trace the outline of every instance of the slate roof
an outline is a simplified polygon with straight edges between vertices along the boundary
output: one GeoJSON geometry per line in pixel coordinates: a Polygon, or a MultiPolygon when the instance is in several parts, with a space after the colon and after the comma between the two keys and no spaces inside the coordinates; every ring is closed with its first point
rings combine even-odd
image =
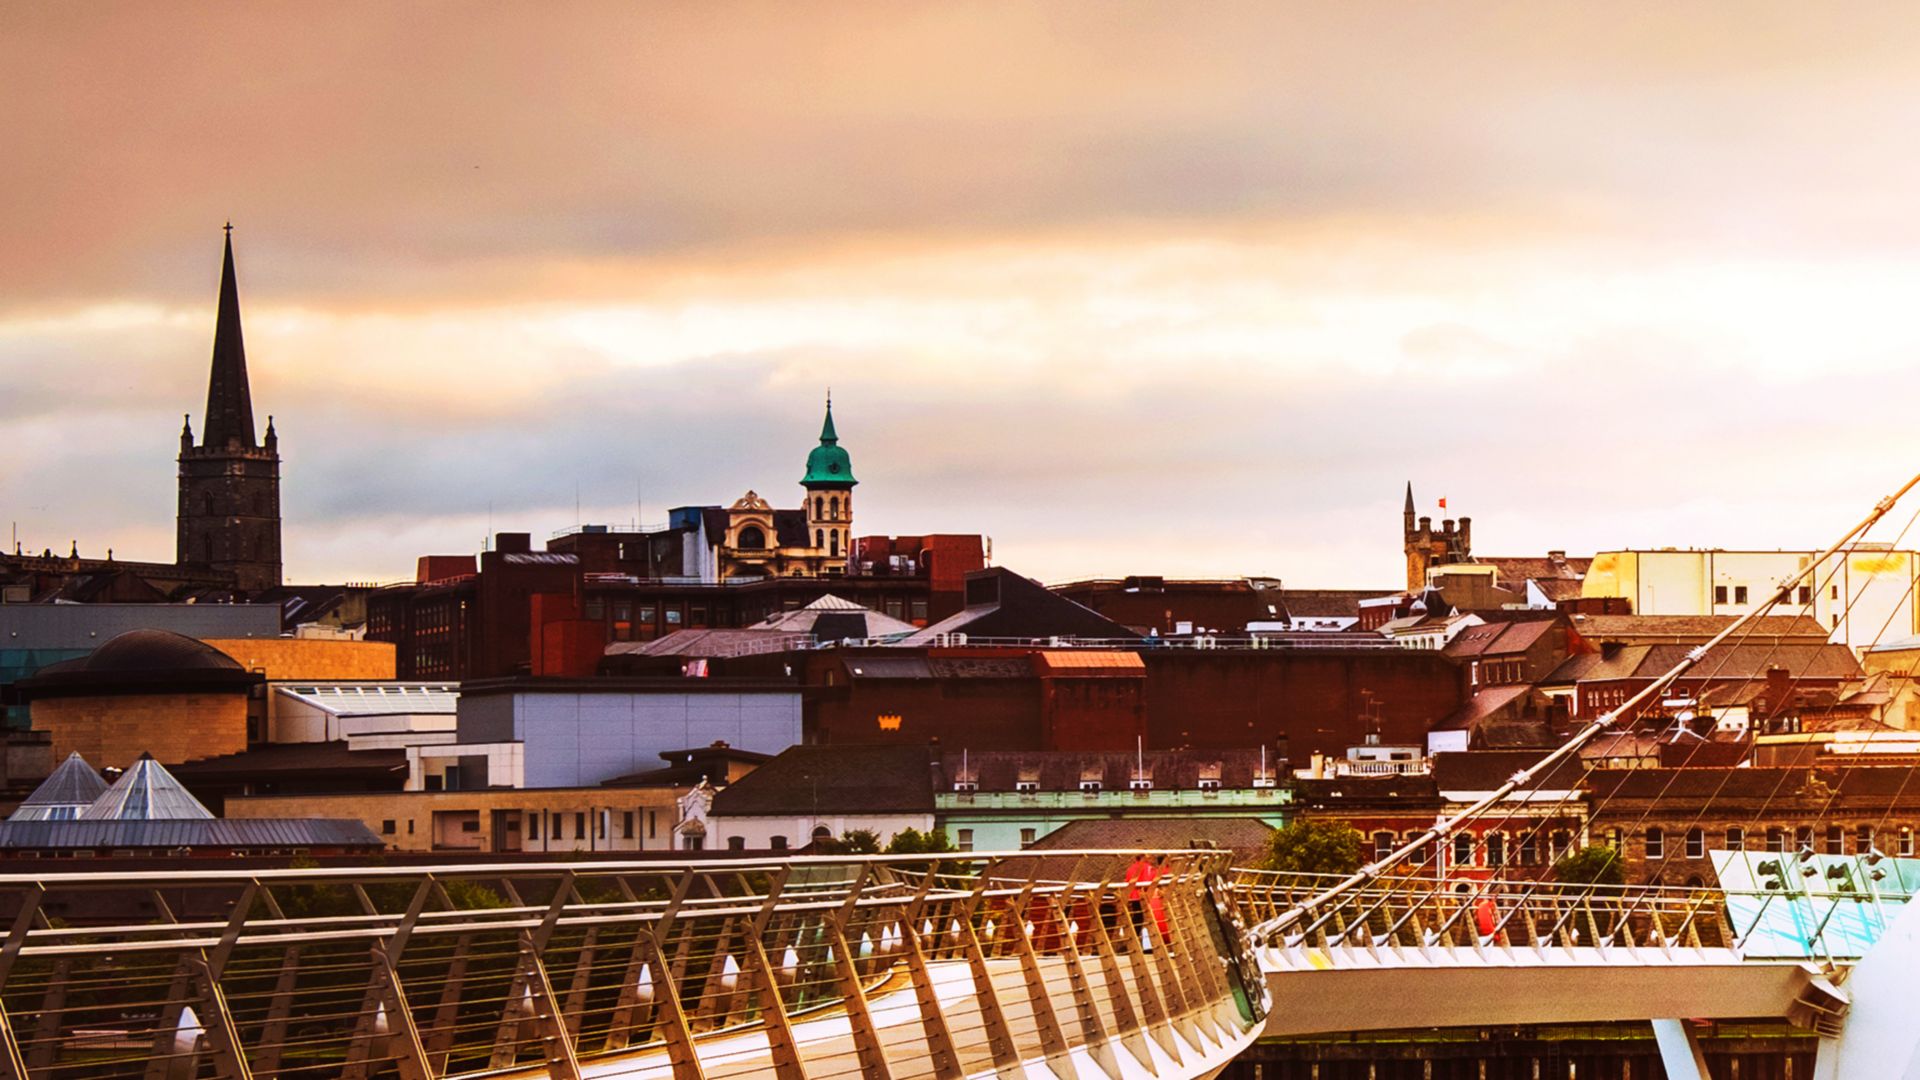
{"type": "Polygon", "coordinates": [[[712,809],[715,816],[749,816],[862,813],[931,813],[934,807],[933,788],[934,767],[927,745],[839,745],[792,746],[716,794],[712,809]]]}
{"type": "MultiPolygon", "coordinates": [[[[1764,679],[1768,668],[1780,667],[1795,679],[1858,679],[1862,671],[1851,649],[1842,645],[1768,641],[1726,644],[1708,651],[1682,678],[1687,681],[1764,679]]],[[[1548,684],[1659,677],[1684,659],[1691,646],[1674,644],[1624,646],[1611,655],[1589,653],[1572,656],[1542,682],[1548,684]]]]}
{"type": "Polygon", "coordinates": [[[83,821],[139,821],[150,820],[213,819],[212,813],[186,790],[175,777],[149,755],[144,755],[87,808],[77,816],[83,821]]]}
{"type": "Polygon", "coordinates": [[[108,790],[108,784],[92,766],[77,752],[73,752],[20,805],[8,819],[16,821],[37,820],[71,820],[108,790]]]}
{"type": "Polygon", "coordinates": [[[1460,631],[1447,645],[1443,651],[1449,656],[1467,658],[1524,654],[1552,629],[1556,620],[1549,617],[1523,620],[1486,622],[1460,631]]]}
{"type": "MultiPolygon", "coordinates": [[[[1137,851],[1217,847],[1235,851],[1237,864],[1265,856],[1274,829],[1261,820],[1249,817],[1198,816],[1185,818],[1135,817],[1074,820],[1035,841],[1027,850],[1104,850],[1137,851]]],[[[1068,857],[1041,859],[1033,871],[1042,877],[1061,876],[1075,871],[1084,876],[1122,875],[1131,860],[1124,855],[1105,860],[1068,857]]],[[[1009,864],[1023,876],[1029,871],[1029,862],[1009,864]]]]}
{"type": "Polygon", "coordinates": [[[338,819],[207,819],[135,820],[0,821],[0,850],[234,847],[269,848],[352,846],[379,849],[385,845],[362,821],[338,819]]]}
{"type": "Polygon", "coordinates": [[[1592,557],[1570,557],[1558,559],[1547,557],[1519,557],[1473,556],[1472,563],[1484,565],[1493,565],[1501,582],[1508,585],[1517,586],[1529,580],[1547,580],[1551,579],[1578,580],[1584,577],[1592,562],[1592,557]]]}
{"type": "MultiPolygon", "coordinates": [[[[1433,758],[1433,780],[1438,789],[1444,792],[1491,791],[1503,785],[1517,773],[1541,761],[1546,754],[1537,750],[1501,750],[1437,754],[1433,758]]],[[[1576,755],[1560,763],[1522,790],[1563,791],[1579,785],[1585,770],[1576,755]]]]}
{"type": "Polygon", "coordinates": [[[1041,639],[1054,636],[1105,639],[1139,639],[1140,634],[1074,601],[1054,593],[1037,582],[998,566],[965,575],[966,608],[904,639],[905,644],[920,645],[932,643],[938,635],[956,633],[983,636],[1041,639]]]}

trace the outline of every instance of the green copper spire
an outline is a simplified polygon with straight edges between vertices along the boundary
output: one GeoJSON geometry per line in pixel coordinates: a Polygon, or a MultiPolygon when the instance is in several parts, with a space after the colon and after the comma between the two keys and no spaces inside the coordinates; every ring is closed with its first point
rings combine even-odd
{"type": "Polygon", "coordinates": [[[810,452],[807,461],[807,471],[801,482],[803,486],[848,489],[858,483],[852,473],[850,458],[847,451],[838,446],[838,438],[833,419],[829,394],[819,445],[810,452]]]}

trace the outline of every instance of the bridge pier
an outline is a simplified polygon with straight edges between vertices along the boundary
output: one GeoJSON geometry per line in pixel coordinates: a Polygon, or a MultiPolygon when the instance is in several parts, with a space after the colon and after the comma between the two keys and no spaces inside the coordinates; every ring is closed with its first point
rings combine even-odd
{"type": "Polygon", "coordinates": [[[1662,1062],[1668,1080],[1710,1080],[1707,1063],[1696,1033],[1686,1021],[1678,1019],[1653,1019],[1651,1024],[1662,1062]]]}

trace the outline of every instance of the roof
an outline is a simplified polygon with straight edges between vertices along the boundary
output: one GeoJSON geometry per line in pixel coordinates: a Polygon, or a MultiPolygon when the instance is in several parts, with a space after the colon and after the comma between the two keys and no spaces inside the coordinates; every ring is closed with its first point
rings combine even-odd
{"type": "Polygon", "coordinates": [[[932,813],[934,768],[926,745],[833,745],[792,746],[716,794],[712,809],[715,816],[748,816],[864,813],[932,813]]]}
{"type": "Polygon", "coordinates": [[[799,609],[777,613],[756,624],[753,629],[760,632],[781,631],[813,634],[824,639],[859,638],[874,638],[913,632],[916,628],[913,624],[883,614],[846,599],[829,593],[799,609]]]}
{"type": "MultiPolygon", "coordinates": [[[[1725,643],[1710,650],[1681,677],[1686,681],[1764,679],[1769,668],[1780,668],[1796,679],[1857,679],[1863,673],[1851,649],[1843,645],[1764,641],[1734,645],[1725,643]]],[[[1623,646],[1612,653],[1584,653],[1571,657],[1542,682],[1550,684],[1627,679],[1655,679],[1686,659],[1690,647],[1679,643],[1623,646]]]]}
{"type": "Polygon", "coordinates": [[[149,692],[191,688],[240,690],[264,680],[260,674],[249,672],[231,657],[204,642],[169,630],[137,629],[120,633],[87,655],[45,666],[33,676],[16,684],[28,698],[82,693],[149,692]]]}
{"type": "Polygon", "coordinates": [[[1283,589],[1279,595],[1279,603],[1292,618],[1358,617],[1360,600],[1388,594],[1394,590],[1384,588],[1371,590],[1311,589],[1283,589]]]}
{"type": "Polygon", "coordinates": [[[40,849],[211,848],[385,847],[384,842],[361,821],[340,819],[206,819],[134,820],[0,821],[0,850],[40,849]]]}
{"type": "MultiPolygon", "coordinates": [[[[1264,856],[1275,828],[1254,817],[1195,816],[1182,818],[1164,817],[1132,817],[1073,820],[1028,845],[1029,850],[1163,850],[1196,847],[1216,847],[1234,851],[1241,861],[1264,856]]],[[[1122,870],[1127,860],[1122,856],[1104,867],[1090,862],[1079,869],[1084,876],[1122,870]]],[[[1040,868],[1043,877],[1050,867],[1040,868]]]]}
{"type": "Polygon", "coordinates": [[[176,778],[148,754],[144,754],[136,763],[77,817],[84,821],[123,821],[209,819],[213,816],[176,778]]]}
{"type": "Polygon", "coordinates": [[[1035,656],[1042,670],[1048,672],[1067,672],[1115,677],[1144,676],[1145,663],[1138,653],[1121,650],[1082,649],[1078,650],[1040,650],[1035,656]]]}
{"type": "Polygon", "coordinates": [[[712,658],[734,656],[803,641],[807,635],[766,629],[681,629],[649,641],[609,643],[604,655],[614,656],[623,655],[712,658]]]}
{"type": "MultiPolygon", "coordinates": [[[[1497,789],[1518,773],[1540,762],[1546,756],[1541,750],[1492,750],[1436,754],[1433,758],[1433,780],[1442,792],[1489,791],[1497,789]]],[[[1585,771],[1576,756],[1562,761],[1521,791],[1563,791],[1579,786],[1585,771]]]]}
{"type": "Polygon", "coordinates": [[[1473,556],[1472,563],[1494,566],[1499,580],[1517,585],[1529,580],[1578,580],[1584,577],[1592,561],[1591,557],[1523,557],[1473,556]]]}
{"type": "Polygon", "coordinates": [[[1582,597],[1584,585],[1583,580],[1559,579],[1537,579],[1530,579],[1535,586],[1548,601],[1557,603],[1582,597]]]}
{"type": "Polygon", "coordinates": [[[1516,701],[1524,699],[1532,689],[1528,684],[1512,684],[1479,688],[1460,707],[1433,725],[1433,730],[1472,730],[1483,720],[1516,701]]]}
{"type": "Polygon", "coordinates": [[[1091,609],[1045,588],[1038,583],[999,566],[966,574],[964,586],[965,608],[903,640],[905,644],[926,645],[953,633],[1038,640],[1053,637],[1139,640],[1139,634],[1091,609]]]}
{"type": "Polygon", "coordinates": [[[829,397],[818,445],[808,455],[805,475],[800,482],[803,486],[836,489],[849,489],[857,484],[852,471],[850,457],[845,449],[839,446],[829,397]]]}
{"type": "MultiPolygon", "coordinates": [[[[1737,615],[1630,615],[1574,614],[1571,626],[1583,637],[1596,642],[1612,640],[1626,643],[1647,644],[1662,642],[1703,643],[1735,622],[1737,615]]],[[[1830,633],[1811,617],[1791,615],[1763,615],[1753,619],[1736,636],[1736,641],[1756,638],[1805,637],[1822,643],[1828,640],[1830,633]]]]}
{"type": "Polygon", "coordinates": [[[264,744],[245,751],[177,764],[172,771],[176,778],[191,781],[223,781],[273,778],[278,779],[308,777],[333,783],[350,775],[378,779],[405,775],[408,769],[406,749],[399,748],[351,750],[345,741],[328,742],[264,744]]]}
{"type": "Polygon", "coordinates": [[[108,785],[96,770],[77,752],[73,752],[57,769],[30,794],[10,816],[10,820],[49,820],[72,819],[108,790],[108,785]]]}
{"type": "Polygon", "coordinates": [[[251,449],[256,443],[231,237],[231,226],[228,226],[224,248],[206,411],[203,416],[202,447],[223,448],[231,440],[251,449]]]}
{"type": "Polygon", "coordinates": [[[370,682],[366,683],[308,683],[276,684],[273,689],[278,693],[338,716],[373,716],[423,714],[450,715],[456,713],[459,695],[457,683],[412,683],[370,682]]]}
{"type": "Polygon", "coordinates": [[[1537,618],[1524,620],[1487,622],[1463,629],[1449,642],[1443,651],[1449,656],[1467,658],[1523,654],[1541,640],[1555,625],[1556,620],[1552,618],[1537,618]]]}
{"type": "MultiPolygon", "coordinates": [[[[1138,754],[1132,752],[983,750],[958,752],[946,748],[939,763],[938,783],[948,791],[956,780],[970,780],[983,792],[1013,792],[1021,781],[1037,783],[1041,791],[1078,791],[1082,782],[1098,779],[1106,790],[1126,791],[1141,765],[1157,789],[1194,790],[1202,778],[1217,780],[1226,789],[1248,789],[1263,766],[1259,749],[1153,750],[1138,754]]],[[[1265,759],[1265,776],[1274,777],[1285,771],[1282,760],[1270,752],[1265,759]]]]}

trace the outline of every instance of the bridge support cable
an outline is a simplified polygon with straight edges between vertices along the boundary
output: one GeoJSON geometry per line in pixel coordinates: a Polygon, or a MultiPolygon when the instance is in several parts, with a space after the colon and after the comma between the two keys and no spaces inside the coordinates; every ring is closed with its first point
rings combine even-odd
{"type": "Polygon", "coordinates": [[[1495,790],[1441,821],[1418,837],[1381,856],[1300,905],[1255,928],[1256,937],[1264,940],[1280,933],[1317,910],[1380,878],[1386,871],[1403,863],[1430,844],[1441,844],[1458,827],[1477,818],[1573,755],[1619,720],[1663,692],[1715,648],[1746,628],[1763,612],[1789,595],[1791,590],[1880,521],[1899,501],[1920,484],[1920,474],[1914,475],[1892,494],[1881,499],[1865,517],[1781,584],[1768,604],[1742,615],[1703,644],[1690,649],[1681,661],[1616,707],[1600,715],[1535,764],[1519,772],[1495,790]]]}

